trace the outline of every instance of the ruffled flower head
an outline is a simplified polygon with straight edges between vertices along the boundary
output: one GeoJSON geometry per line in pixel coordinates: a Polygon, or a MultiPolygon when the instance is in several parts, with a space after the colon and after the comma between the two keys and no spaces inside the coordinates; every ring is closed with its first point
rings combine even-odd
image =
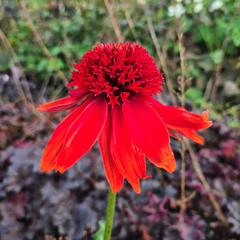
{"type": "Polygon", "coordinates": [[[112,44],[100,44],[84,54],[80,63],[73,65],[77,70],[72,72],[72,81],[67,85],[75,88],[69,91],[69,96],[65,98],[49,103],[40,106],[38,110],[45,112],[53,112],[67,109],[71,112],[56,128],[45,149],[41,162],[41,169],[47,172],[53,169],[62,173],[68,169],[86,153],[94,144],[98,140],[99,145],[107,178],[111,186],[113,192],[121,190],[125,177],[136,192],[140,192],[139,178],[143,179],[150,176],[146,175],[145,156],[155,165],[171,173],[176,169],[176,165],[173,153],[171,149],[169,135],[181,141],[179,134],[201,144],[205,141],[194,132],[211,126],[212,122],[208,120],[207,110],[201,115],[191,113],[180,107],[165,106],[152,97],[162,91],[163,79],[162,74],[157,68],[154,60],[144,48],[138,44],[132,43],[112,44]]]}

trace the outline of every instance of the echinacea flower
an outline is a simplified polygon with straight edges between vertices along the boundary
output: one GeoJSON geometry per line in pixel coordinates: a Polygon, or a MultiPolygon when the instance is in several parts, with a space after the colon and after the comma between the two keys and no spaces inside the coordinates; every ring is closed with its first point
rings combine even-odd
{"type": "Polygon", "coordinates": [[[209,127],[212,123],[208,119],[208,112],[206,111],[201,115],[191,113],[180,107],[164,106],[152,96],[162,91],[163,78],[154,61],[145,48],[135,43],[114,43],[112,44],[100,44],[84,54],[81,62],[73,66],[78,70],[72,72],[72,81],[67,85],[76,88],[69,91],[69,96],[40,106],[39,111],[52,112],[68,109],[71,113],[57,126],[45,149],[41,162],[41,169],[48,172],[54,169],[62,173],[69,168],[85,154],[94,144],[98,140],[99,145],[107,178],[113,192],[121,190],[125,177],[136,192],[140,192],[139,178],[143,179],[147,177],[145,162],[145,156],[155,165],[171,173],[176,169],[176,165],[173,153],[171,149],[169,135],[180,140],[179,134],[201,144],[205,141],[194,132],[209,127]]]}

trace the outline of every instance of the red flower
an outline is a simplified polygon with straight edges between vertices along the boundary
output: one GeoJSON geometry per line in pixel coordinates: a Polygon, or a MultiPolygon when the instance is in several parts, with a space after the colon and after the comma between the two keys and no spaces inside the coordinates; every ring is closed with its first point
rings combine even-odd
{"type": "Polygon", "coordinates": [[[151,96],[162,91],[163,78],[152,58],[144,48],[138,44],[132,43],[119,44],[101,44],[84,54],[82,61],[74,66],[78,70],[72,72],[72,81],[67,85],[77,88],[69,91],[70,96],[44,105],[40,105],[39,111],[52,112],[67,109],[72,112],[57,127],[47,145],[41,161],[41,169],[47,172],[53,169],[62,173],[68,169],[86,153],[94,144],[98,140],[107,177],[113,192],[121,190],[124,177],[131,184],[136,192],[140,192],[139,178],[146,179],[145,155],[155,165],[172,173],[176,167],[175,160],[170,145],[169,135],[181,140],[177,133],[201,144],[205,141],[194,132],[211,126],[212,122],[208,121],[208,114],[206,110],[202,115],[190,113],[183,108],[179,107],[164,106],[151,96]]]}

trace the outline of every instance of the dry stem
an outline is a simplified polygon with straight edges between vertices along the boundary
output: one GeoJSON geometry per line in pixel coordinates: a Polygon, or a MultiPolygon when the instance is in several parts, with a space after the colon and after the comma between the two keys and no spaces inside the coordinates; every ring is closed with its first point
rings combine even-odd
{"type": "MultiPolygon", "coordinates": [[[[24,85],[25,91],[27,95],[27,99],[25,96],[22,85],[18,77],[16,76],[15,75],[14,80],[16,85],[21,99],[26,103],[28,102],[28,99],[33,105],[33,101],[30,89],[25,75],[22,69],[22,67],[18,58],[15,52],[7,38],[2,30],[0,28],[0,38],[2,41],[6,49],[9,51],[13,58],[14,58],[17,60],[19,69],[21,70],[22,78],[24,85]]],[[[14,61],[11,58],[10,60],[10,64],[12,68],[15,67],[14,61]]]]}
{"type": "MultiPolygon", "coordinates": [[[[186,198],[185,197],[185,155],[185,146],[186,144],[188,150],[195,170],[197,174],[204,186],[213,205],[219,215],[219,219],[227,226],[227,222],[223,214],[219,205],[215,199],[211,191],[211,189],[208,183],[207,182],[205,177],[202,171],[201,167],[197,161],[196,157],[190,143],[188,139],[184,138],[183,137],[182,146],[182,150],[181,154],[182,160],[182,166],[181,197],[181,201],[180,218],[183,213],[185,209],[186,198]]],[[[182,33],[179,33],[178,36],[179,42],[178,40],[179,45],[181,64],[182,74],[180,78],[181,94],[181,100],[182,108],[184,105],[184,89],[185,85],[184,76],[184,68],[185,70],[184,61],[184,50],[182,44],[182,33]]]]}
{"type": "Polygon", "coordinates": [[[157,52],[158,57],[160,61],[160,63],[163,69],[164,74],[166,78],[166,81],[167,85],[171,98],[173,105],[177,106],[177,103],[173,93],[173,87],[170,78],[167,66],[166,65],[164,58],[161,51],[160,46],[155,33],[152,23],[151,18],[149,17],[147,13],[146,12],[146,17],[150,33],[157,52]]]}
{"type": "Polygon", "coordinates": [[[103,191],[105,191],[108,189],[103,187],[101,185],[91,177],[87,175],[87,174],[77,167],[75,167],[76,171],[80,174],[93,185],[97,188],[103,191]]]}
{"type": "Polygon", "coordinates": [[[61,70],[59,68],[56,63],[54,59],[45,45],[36,29],[30,17],[28,12],[25,7],[25,5],[24,3],[21,5],[24,12],[24,15],[28,25],[32,32],[38,43],[41,47],[44,53],[51,62],[55,68],[59,77],[60,77],[66,86],[68,83],[68,81],[61,70]]]}
{"type": "Polygon", "coordinates": [[[123,0],[120,0],[122,4],[122,7],[128,23],[133,35],[135,39],[135,41],[140,43],[139,39],[135,30],[133,22],[128,10],[125,6],[124,4],[125,4],[123,0]]]}
{"type": "Polygon", "coordinates": [[[48,118],[36,110],[34,105],[30,89],[29,88],[27,80],[22,68],[21,64],[14,50],[9,42],[7,38],[1,29],[0,30],[0,38],[5,46],[7,50],[9,50],[11,56],[10,59],[10,63],[12,67],[16,67],[13,60],[11,59],[13,58],[17,60],[17,65],[21,72],[23,79],[24,83],[25,91],[27,94],[27,99],[26,97],[23,90],[21,83],[18,76],[14,76],[14,80],[17,87],[20,98],[20,100],[24,101],[25,104],[29,106],[32,110],[34,114],[38,116],[40,120],[46,120],[47,118],[47,124],[52,128],[53,128],[52,123],[48,118]]]}
{"type": "Polygon", "coordinates": [[[114,15],[113,10],[113,5],[111,6],[108,0],[104,0],[105,4],[109,14],[113,28],[115,32],[118,42],[123,42],[124,39],[123,39],[121,31],[117,23],[117,21],[114,15]]]}
{"type": "MultiPolygon", "coordinates": [[[[178,34],[178,42],[180,54],[181,65],[182,75],[181,73],[179,84],[180,82],[181,96],[181,106],[184,107],[184,103],[185,97],[184,99],[185,83],[184,75],[185,73],[184,54],[185,49],[184,48],[182,44],[182,39],[183,35],[181,32],[182,27],[182,23],[181,22],[181,27],[178,34]]],[[[186,204],[185,197],[185,148],[184,141],[182,141],[181,152],[181,160],[182,158],[181,165],[181,204],[179,216],[182,218],[186,207],[185,202],[186,204]]]]}
{"type": "Polygon", "coordinates": [[[190,154],[190,155],[193,165],[194,168],[205,188],[212,203],[214,207],[217,211],[219,215],[219,219],[227,226],[227,222],[218,203],[215,199],[211,191],[211,189],[209,185],[206,180],[206,179],[198,162],[195,155],[190,143],[188,139],[183,139],[184,143],[185,143],[190,154]]]}
{"type": "Polygon", "coordinates": [[[211,100],[214,104],[215,101],[217,89],[219,84],[220,72],[223,66],[224,53],[226,48],[227,44],[228,37],[232,28],[234,22],[236,18],[239,14],[240,5],[238,2],[238,5],[235,10],[232,18],[228,27],[227,33],[226,33],[221,49],[222,56],[221,54],[221,60],[217,67],[215,78],[215,82],[214,82],[211,96],[211,100]]]}

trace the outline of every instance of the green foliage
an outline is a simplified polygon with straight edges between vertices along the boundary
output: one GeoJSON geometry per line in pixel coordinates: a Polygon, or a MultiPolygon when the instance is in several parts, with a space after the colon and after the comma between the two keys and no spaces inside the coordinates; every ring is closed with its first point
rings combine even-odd
{"type": "Polygon", "coordinates": [[[202,93],[199,89],[195,88],[189,88],[185,93],[185,97],[191,100],[195,106],[196,107],[200,107],[202,103],[202,93]]]}
{"type": "MultiPolygon", "coordinates": [[[[99,7],[93,10],[93,7],[97,1],[93,1],[85,6],[85,4],[74,5],[74,1],[61,7],[52,7],[51,2],[45,1],[30,1],[27,10],[35,27],[42,39],[46,47],[54,59],[58,67],[63,71],[66,76],[69,76],[72,70],[72,64],[78,62],[84,53],[95,44],[95,43],[100,30],[105,28],[105,20],[107,11],[102,3],[99,7]]],[[[18,18],[16,21],[12,18],[7,18],[7,20],[11,26],[10,30],[5,23],[0,21],[0,26],[4,31],[10,43],[17,55],[26,74],[29,75],[33,74],[39,77],[33,81],[46,78],[47,72],[57,76],[56,69],[46,55],[41,47],[36,40],[27,21],[23,18],[18,18]]],[[[0,64],[0,72],[7,68],[1,64],[0,64]]],[[[10,53],[5,48],[3,52],[5,55],[10,53]]],[[[20,12],[14,12],[14,14],[20,14],[20,12]]]]}
{"type": "Polygon", "coordinates": [[[212,60],[215,64],[219,64],[221,62],[223,54],[221,50],[222,49],[218,49],[210,53],[210,56],[212,60]]]}
{"type": "Polygon", "coordinates": [[[235,128],[239,128],[240,124],[239,126],[239,121],[235,120],[229,120],[227,123],[229,127],[235,128]]]}
{"type": "Polygon", "coordinates": [[[105,222],[103,221],[99,221],[100,229],[95,233],[93,237],[94,239],[95,240],[103,240],[104,238],[105,226],[105,222]]]}
{"type": "MultiPolygon", "coordinates": [[[[218,103],[223,105],[228,100],[224,91],[226,80],[235,82],[240,73],[240,64],[239,60],[240,50],[240,15],[235,12],[238,4],[233,1],[222,1],[217,6],[209,1],[170,1],[160,2],[156,0],[127,1],[113,0],[110,4],[117,22],[120,28],[124,41],[139,41],[155,59],[156,63],[161,67],[154,43],[149,30],[146,14],[151,18],[152,24],[164,58],[166,62],[174,88],[180,88],[175,80],[181,72],[179,54],[179,48],[177,34],[181,28],[185,50],[185,75],[193,80],[188,84],[189,90],[186,95],[196,106],[200,106],[202,98],[210,79],[215,79],[216,70],[219,64],[224,63],[221,71],[218,92],[218,103]],[[129,24],[126,15],[130,16],[133,23],[135,34],[129,24]],[[225,40],[224,50],[222,48],[225,40]],[[196,98],[193,94],[198,94],[196,98]]],[[[84,53],[98,43],[103,42],[116,42],[117,40],[111,20],[104,1],[93,0],[85,1],[57,1],[53,3],[50,1],[26,0],[27,11],[33,24],[46,47],[54,59],[58,67],[69,80],[73,68],[72,64],[80,61],[84,53]]],[[[0,26],[16,54],[17,60],[6,47],[0,48],[0,71],[10,71],[9,62],[11,58],[16,62],[20,61],[26,76],[33,82],[40,85],[43,80],[50,78],[58,85],[61,81],[55,67],[43,51],[24,16],[24,12],[19,6],[19,2],[14,0],[10,3],[2,3],[0,22],[0,26]]],[[[211,90],[205,100],[210,101],[211,90]]],[[[233,102],[238,102],[237,94],[233,98],[233,102]]],[[[216,109],[221,109],[216,105],[212,106],[216,109]]]]}

